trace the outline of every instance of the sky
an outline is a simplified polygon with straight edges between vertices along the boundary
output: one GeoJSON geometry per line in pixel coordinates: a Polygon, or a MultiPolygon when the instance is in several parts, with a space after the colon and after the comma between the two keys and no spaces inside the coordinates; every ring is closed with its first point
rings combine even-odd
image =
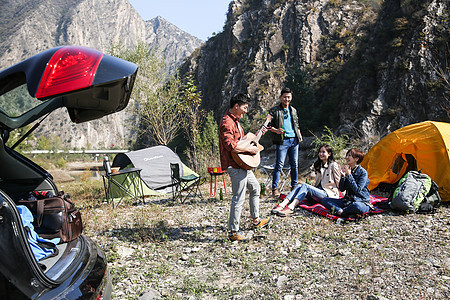
{"type": "Polygon", "coordinates": [[[131,4],[138,12],[142,18],[146,21],[154,18],[160,16],[184,31],[204,41],[213,36],[213,33],[217,33],[222,32],[226,19],[226,14],[228,10],[228,6],[231,0],[128,0],[131,4]]]}

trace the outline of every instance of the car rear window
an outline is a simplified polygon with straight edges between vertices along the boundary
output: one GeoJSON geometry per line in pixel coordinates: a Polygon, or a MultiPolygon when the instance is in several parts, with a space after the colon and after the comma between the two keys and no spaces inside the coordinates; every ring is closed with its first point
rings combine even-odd
{"type": "Polygon", "coordinates": [[[0,96],[0,109],[10,117],[17,117],[21,115],[42,103],[43,102],[29,95],[26,84],[24,84],[0,96]]]}

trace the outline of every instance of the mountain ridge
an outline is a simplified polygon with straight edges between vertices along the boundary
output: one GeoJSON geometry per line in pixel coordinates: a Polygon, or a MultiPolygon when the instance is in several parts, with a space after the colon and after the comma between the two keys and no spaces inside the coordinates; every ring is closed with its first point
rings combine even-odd
{"type": "MultiPolygon", "coordinates": [[[[161,17],[144,21],[127,0],[79,0],[19,1],[5,0],[0,7],[0,32],[9,34],[0,41],[0,63],[11,64],[60,43],[75,43],[107,51],[111,44],[121,42],[127,47],[140,40],[151,41],[156,49],[160,45],[163,54],[170,63],[169,70],[174,71],[179,64],[181,76],[193,75],[203,96],[203,108],[214,111],[217,121],[228,107],[228,101],[234,93],[247,92],[251,98],[249,118],[256,121],[277,102],[279,90],[287,84],[295,91],[293,104],[299,111],[302,130],[306,132],[318,132],[325,124],[340,134],[359,136],[364,140],[373,140],[403,126],[428,119],[449,122],[448,95],[435,66],[448,70],[445,59],[448,54],[449,29],[447,14],[449,1],[441,0],[409,1],[399,0],[338,0],[328,1],[268,0],[264,1],[236,0],[230,3],[224,30],[205,42],[184,33],[161,17]],[[47,22],[41,22],[44,14],[47,22]]],[[[53,113],[35,135],[56,134],[71,148],[95,148],[126,147],[133,135],[132,129],[125,127],[124,122],[129,115],[124,111],[87,124],[69,125],[67,115],[53,113]],[[62,131],[57,131],[52,124],[63,124],[62,131]]]]}
{"type": "MultiPolygon", "coordinates": [[[[50,0],[44,1],[32,0],[28,1],[14,0],[7,0],[0,2],[0,67],[5,68],[21,61],[33,55],[53,47],[70,44],[94,48],[107,53],[113,45],[121,43],[126,47],[130,48],[142,41],[165,56],[167,69],[173,73],[182,60],[204,42],[183,31],[161,17],[152,20],[144,21],[128,0],[50,0]]],[[[118,147],[122,148],[129,147],[128,142],[133,139],[133,129],[125,126],[131,114],[127,109],[123,111],[98,120],[80,124],[71,123],[65,109],[59,109],[51,114],[34,133],[38,137],[42,135],[59,137],[63,146],[79,149],[86,148],[90,149],[118,147]]]]}

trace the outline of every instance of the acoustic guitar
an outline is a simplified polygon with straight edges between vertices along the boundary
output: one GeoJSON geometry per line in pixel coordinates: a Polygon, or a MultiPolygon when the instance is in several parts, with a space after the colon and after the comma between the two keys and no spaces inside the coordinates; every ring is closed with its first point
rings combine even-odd
{"type": "Polygon", "coordinates": [[[268,125],[272,118],[272,117],[269,113],[266,117],[266,120],[262,128],[258,130],[257,134],[249,133],[242,139],[238,142],[238,146],[235,148],[246,148],[252,145],[256,146],[259,150],[257,154],[251,154],[247,152],[238,152],[232,151],[232,157],[235,162],[242,168],[246,170],[250,170],[256,168],[260,163],[260,152],[265,148],[258,143],[263,133],[262,129],[268,125]]]}

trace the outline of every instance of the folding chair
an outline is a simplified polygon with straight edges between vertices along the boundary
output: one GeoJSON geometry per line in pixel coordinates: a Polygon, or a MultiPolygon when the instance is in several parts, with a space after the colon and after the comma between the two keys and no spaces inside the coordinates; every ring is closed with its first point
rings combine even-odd
{"type": "Polygon", "coordinates": [[[193,174],[185,176],[180,176],[180,167],[178,163],[170,163],[171,170],[172,188],[172,194],[173,200],[179,199],[183,203],[186,198],[190,196],[194,197],[199,196],[203,201],[203,197],[199,186],[201,183],[201,177],[193,174]],[[187,191],[187,194],[184,198],[182,192],[187,191]]]}
{"type": "MultiPolygon", "coordinates": [[[[278,188],[281,191],[286,183],[290,181],[290,166],[288,166],[284,165],[280,173],[280,177],[279,181],[278,188]]],[[[269,188],[271,188],[272,179],[273,177],[273,173],[275,169],[275,164],[271,164],[273,165],[265,165],[261,166],[264,174],[266,174],[267,177],[265,182],[265,186],[269,188]]]]}
{"type": "Polygon", "coordinates": [[[116,173],[107,173],[102,175],[105,192],[107,201],[111,203],[113,208],[118,206],[125,197],[129,197],[139,202],[145,203],[145,199],[143,189],[143,185],[140,176],[141,169],[135,168],[131,168],[122,170],[116,173]],[[114,201],[118,199],[117,203],[114,201]]]}

